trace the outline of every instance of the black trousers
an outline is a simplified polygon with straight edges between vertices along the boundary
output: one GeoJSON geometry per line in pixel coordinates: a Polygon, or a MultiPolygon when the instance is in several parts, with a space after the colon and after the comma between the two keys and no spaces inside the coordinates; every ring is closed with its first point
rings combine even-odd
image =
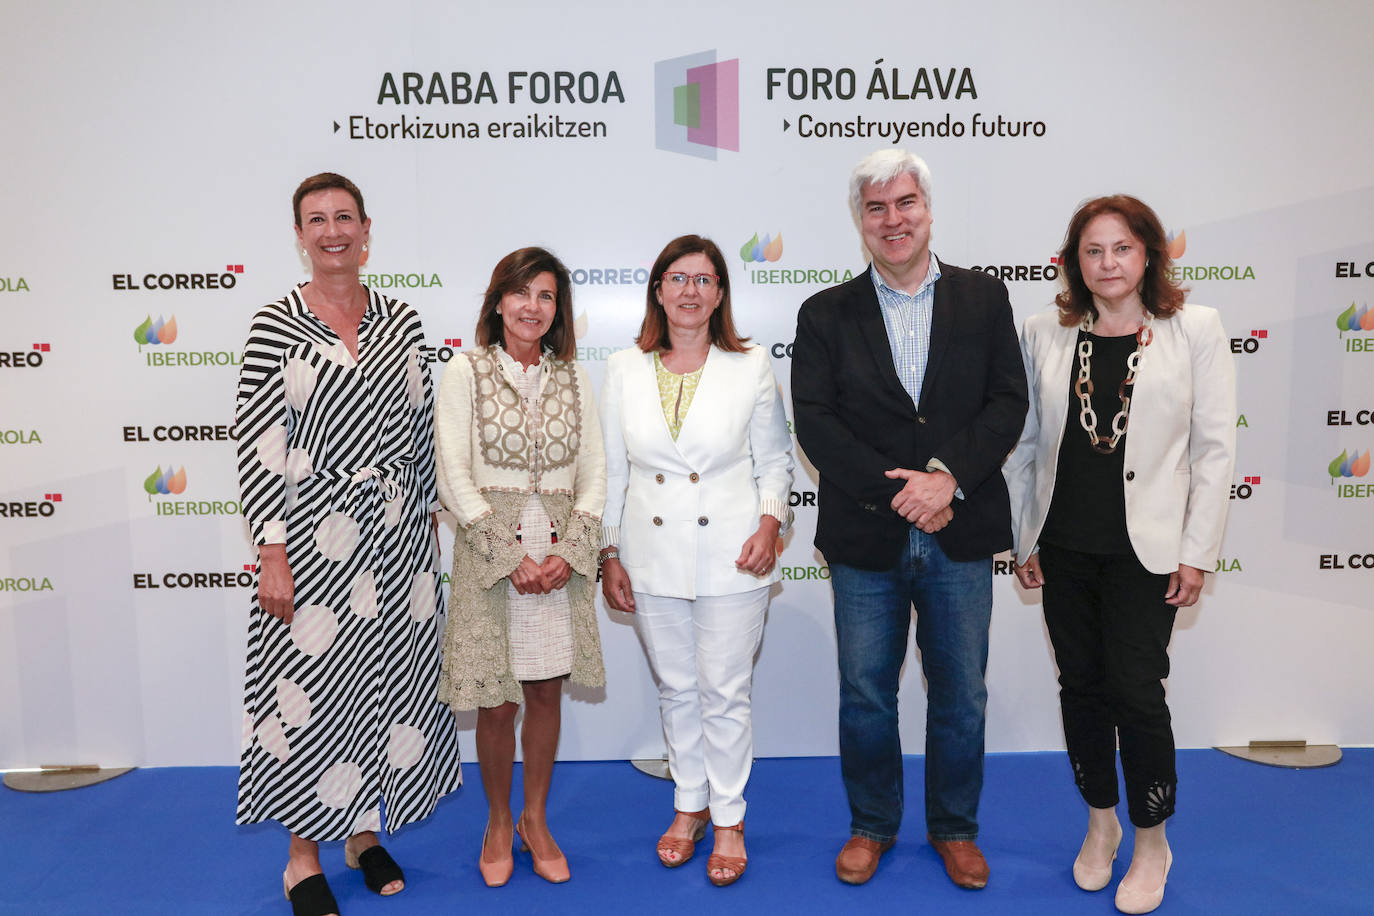
{"type": "Polygon", "coordinates": [[[1096,808],[1114,807],[1119,801],[1115,761],[1118,738],[1131,823],[1142,828],[1158,825],[1174,813],[1176,789],[1175,746],[1162,678],[1169,674],[1168,647],[1176,610],[1164,601],[1169,576],[1148,572],[1133,554],[1091,554],[1041,544],[1040,561],[1044,577],[1043,608],[1059,671],[1060,697],[1067,750],[1077,787],[1087,803],[1096,808]]]}

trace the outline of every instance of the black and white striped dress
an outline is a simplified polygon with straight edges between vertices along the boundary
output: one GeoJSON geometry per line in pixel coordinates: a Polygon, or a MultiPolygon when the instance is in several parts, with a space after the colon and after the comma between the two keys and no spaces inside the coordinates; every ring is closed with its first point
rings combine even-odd
{"type": "Polygon", "coordinates": [[[256,544],[285,542],[295,590],[293,623],[286,625],[259,609],[255,582],[248,640],[238,824],[274,819],[307,840],[339,840],[362,830],[380,830],[383,799],[388,830],[426,817],[441,797],[462,783],[453,715],[435,694],[440,662],[438,609],[443,606],[430,513],[436,506],[432,441],[433,396],[419,317],[410,306],[372,291],[360,326],[357,363],[337,336],[308,310],[299,288],[257,313],[244,353],[237,398],[236,420],[242,506],[256,544]]]}

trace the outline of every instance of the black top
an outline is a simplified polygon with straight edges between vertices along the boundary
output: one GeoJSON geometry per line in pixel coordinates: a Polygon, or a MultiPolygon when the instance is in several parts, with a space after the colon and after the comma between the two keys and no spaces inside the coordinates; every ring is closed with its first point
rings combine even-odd
{"type": "MultiPolygon", "coordinates": [[[[1125,451],[1131,439],[1130,425],[1112,454],[1101,454],[1093,448],[1080,420],[1081,402],[1073,387],[1080,368],[1076,346],[1067,383],[1070,389],[1067,420],[1060,449],[1054,492],[1039,541],[1079,552],[1099,554],[1129,554],[1133,552],[1126,527],[1123,479],[1125,451]]],[[[1127,373],[1126,359],[1136,350],[1136,334],[1117,337],[1102,337],[1079,330],[1078,343],[1090,338],[1094,345],[1091,359],[1092,405],[1098,419],[1097,434],[1110,438],[1112,421],[1121,408],[1119,388],[1127,373]]]]}

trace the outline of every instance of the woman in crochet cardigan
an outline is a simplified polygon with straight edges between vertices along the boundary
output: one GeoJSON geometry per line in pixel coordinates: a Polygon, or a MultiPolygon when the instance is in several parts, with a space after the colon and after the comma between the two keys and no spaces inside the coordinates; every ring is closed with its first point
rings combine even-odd
{"type": "Polygon", "coordinates": [[[556,257],[541,248],[525,248],[506,256],[494,269],[478,320],[477,347],[450,360],[441,385],[435,419],[439,499],[457,518],[451,591],[439,694],[456,710],[478,709],[476,744],[490,814],[478,866],[488,886],[504,885],[513,872],[513,832],[531,852],[534,872],[555,884],[569,879],[568,865],[546,823],[545,809],[560,728],[562,683],[566,678],[587,686],[604,685],[604,671],[592,600],[605,489],[605,461],[596,407],[587,373],[575,363],[570,273],[556,257]],[[521,701],[526,706],[522,735],[525,807],[518,819],[512,818],[509,802],[515,747],[514,722],[521,701]]]}

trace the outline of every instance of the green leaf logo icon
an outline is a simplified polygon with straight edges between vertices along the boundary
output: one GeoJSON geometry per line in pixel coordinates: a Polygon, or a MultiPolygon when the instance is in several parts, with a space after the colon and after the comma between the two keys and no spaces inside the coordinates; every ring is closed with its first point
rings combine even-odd
{"type": "Polygon", "coordinates": [[[1338,477],[1342,476],[1341,468],[1347,457],[1347,453],[1344,449],[1341,454],[1328,465],[1328,474],[1333,480],[1338,477]]]}
{"type": "Polygon", "coordinates": [[[143,483],[143,488],[150,496],[158,494],[158,482],[162,473],[159,466],[143,483]]]}
{"type": "Polygon", "coordinates": [[[1350,321],[1354,316],[1356,311],[1355,303],[1353,301],[1351,306],[1337,317],[1336,321],[1338,329],[1343,332],[1347,330],[1351,330],[1350,321]]]}
{"type": "Polygon", "coordinates": [[[740,250],[740,255],[743,261],[749,262],[754,260],[754,250],[760,241],[756,232],[753,237],[742,246],[740,250]]]}
{"type": "Polygon", "coordinates": [[[152,325],[150,316],[145,318],[145,321],[137,327],[133,334],[134,339],[138,344],[142,345],[147,343],[147,332],[151,329],[152,325]]]}

